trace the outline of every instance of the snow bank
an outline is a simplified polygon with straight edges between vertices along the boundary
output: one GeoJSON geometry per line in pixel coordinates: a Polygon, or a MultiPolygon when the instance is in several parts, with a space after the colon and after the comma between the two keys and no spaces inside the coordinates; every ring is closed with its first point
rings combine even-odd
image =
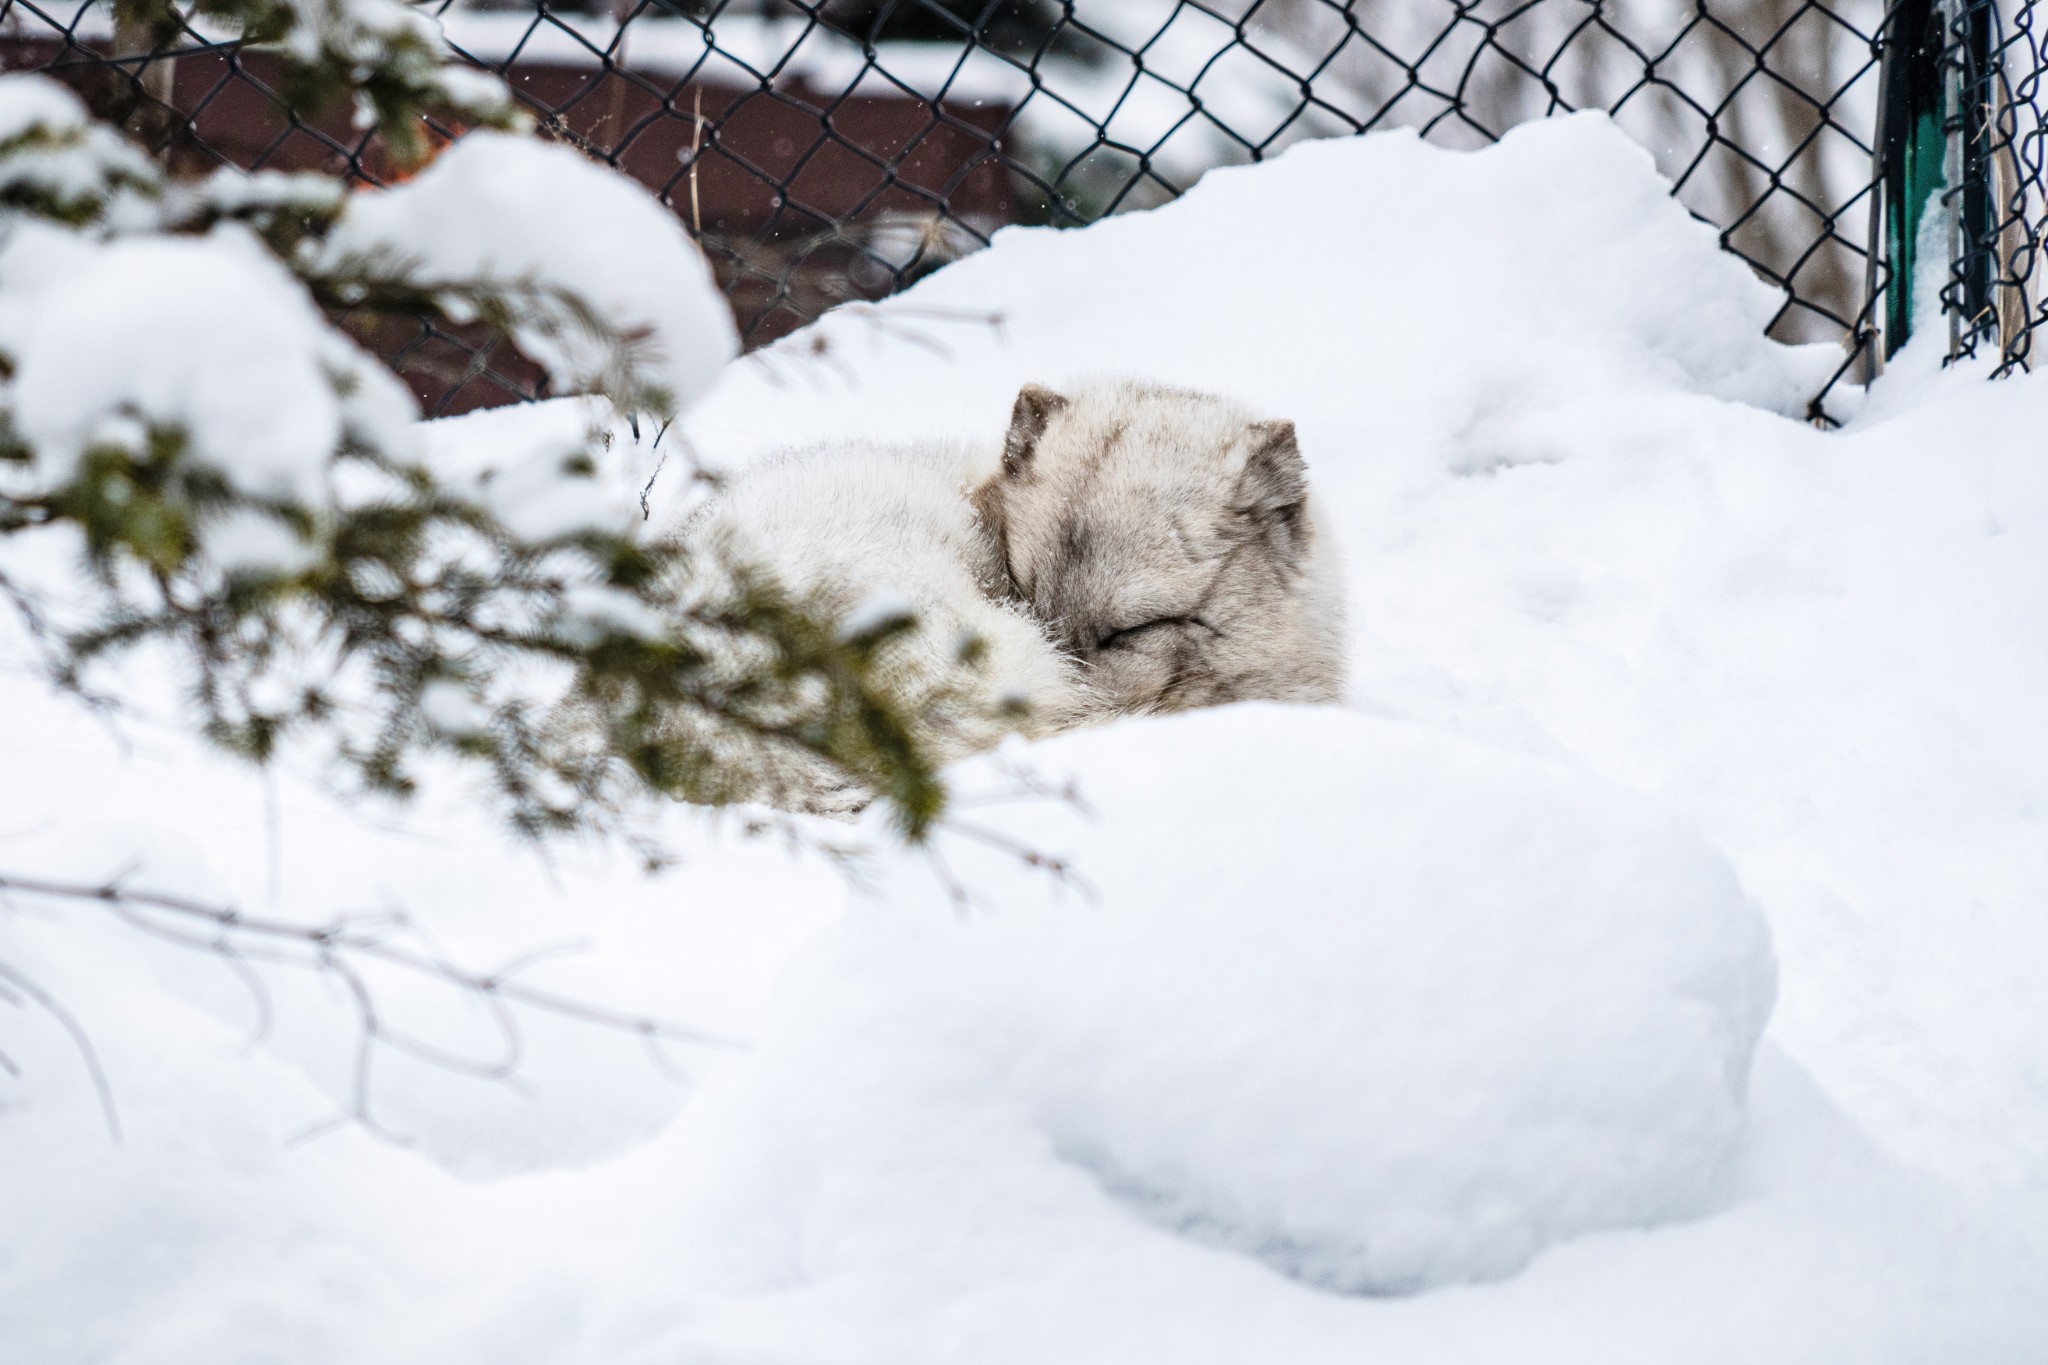
{"type": "MultiPolygon", "coordinates": [[[[400,263],[418,286],[434,290],[472,281],[566,291],[590,306],[599,324],[640,343],[636,362],[677,411],[700,395],[738,347],[730,313],[706,263],[676,218],[634,181],[562,145],[479,130],[460,139],[415,179],[382,192],[356,194],[325,245],[331,263],[359,255],[400,263]]],[[[558,389],[577,392],[600,384],[613,361],[604,340],[571,323],[552,327],[523,326],[516,333],[520,348],[548,369],[558,389]]]]}
{"type": "MultiPolygon", "coordinates": [[[[1605,1226],[1648,1226],[1702,1212],[1739,1131],[1750,1056],[1769,1010],[1773,973],[1766,930],[1719,856],[1632,798],[1561,769],[1400,724],[1328,710],[1243,706],[1076,735],[1031,749],[1030,766],[1078,781],[1093,817],[1046,804],[1003,824],[1008,837],[1071,862],[1094,889],[1085,901],[1004,852],[947,846],[951,874],[975,890],[977,908],[960,918],[929,866],[903,857],[797,993],[796,1019],[756,1063],[756,1084],[803,1101],[802,1144],[822,1193],[763,1205],[804,1228],[798,1277],[852,1264],[872,1227],[948,1218],[986,1173],[980,1151],[1045,1147],[1041,1181],[1078,1170],[1134,1213],[1186,1236],[1236,1249],[1321,1288],[1376,1295],[1512,1274],[1546,1245],[1605,1226]]],[[[983,761],[956,772],[962,790],[1000,786],[1002,766],[983,761]]],[[[778,1105],[765,1129],[795,1117],[778,1105]]]]}
{"type": "Polygon", "coordinates": [[[1761,335],[1780,299],[1669,196],[1649,157],[1596,114],[1524,125],[1485,153],[1450,153],[1404,133],[1306,143],[1258,167],[1217,170],[1174,204],[1074,231],[1005,228],[992,249],[957,263],[882,306],[892,338],[863,311],[831,316],[734,371],[687,423],[707,457],[743,460],[781,443],[843,435],[852,419],[866,435],[910,439],[941,432],[997,435],[1018,385],[1110,371],[1224,391],[1295,417],[1319,487],[1336,497],[1372,497],[1487,469],[1509,424],[1526,415],[1604,406],[1601,431],[1621,412],[1659,398],[1718,400],[1796,416],[1840,360],[1834,346],[1780,347],[1761,335]],[[803,349],[822,343],[843,370],[831,375],[803,349]]]}

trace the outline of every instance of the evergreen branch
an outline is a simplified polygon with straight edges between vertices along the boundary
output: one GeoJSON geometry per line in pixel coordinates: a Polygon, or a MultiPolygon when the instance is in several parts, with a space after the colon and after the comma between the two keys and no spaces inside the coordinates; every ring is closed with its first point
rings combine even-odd
{"type": "MultiPolygon", "coordinates": [[[[530,124],[500,79],[456,63],[434,18],[401,0],[196,0],[191,13],[239,30],[240,44],[275,55],[283,67],[279,93],[295,115],[309,120],[347,103],[368,114],[394,161],[403,169],[418,165],[432,150],[425,132],[427,118],[499,128],[524,128],[530,124]]],[[[143,35],[152,49],[162,50],[187,27],[187,17],[172,0],[116,0],[117,21],[127,30],[143,35]]]]}

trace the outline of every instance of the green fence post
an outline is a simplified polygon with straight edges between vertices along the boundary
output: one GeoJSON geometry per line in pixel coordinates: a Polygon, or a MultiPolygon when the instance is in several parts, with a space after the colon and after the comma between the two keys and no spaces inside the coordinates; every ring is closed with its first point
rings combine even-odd
{"type": "Polygon", "coordinates": [[[1890,359],[1911,336],[1916,314],[1930,301],[1920,298],[1922,230],[1928,213],[1939,203],[1948,215],[1947,260],[1939,288],[1950,328],[1949,359],[1973,350],[1978,337],[1999,330],[1992,292],[1999,273],[1991,118],[1999,82],[1995,62],[1996,0],[1894,0],[1880,30],[1881,62],[1870,288],[1872,313],[1883,320],[1882,358],[1890,359]]]}

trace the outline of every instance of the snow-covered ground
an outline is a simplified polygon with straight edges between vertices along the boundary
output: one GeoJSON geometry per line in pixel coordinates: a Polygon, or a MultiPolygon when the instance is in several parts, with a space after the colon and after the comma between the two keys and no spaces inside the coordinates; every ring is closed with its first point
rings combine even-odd
{"type": "MultiPolygon", "coordinates": [[[[1262,167],[1216,172],[1178,203],[1070,233],[1017,229],[890,303],[840,314],[729,371],[684,425],[705,459],[730,463],[812,436],[999,435],[1017,385],[1115,371],[1222,390],[1297,424],[1324,519],[1343,543],[1353,604],[1348,708],[1249,707],[1117,725],[968,764],[939,861],[890,850],[880,824],[825,832],[874,846],[862,877],[676,811],[680,866],[649,880],[621,853],[515,851],[446,783],[404,820],[338,809],[296,775],[267,784],[144,719],[109,730],[13,667],[0,681],[0,870],[129,881],[308,918],[403,907],[452,954],[481,966],[568,937],[588,951],[532,967],[534,982],[745,1037],[747,1047],[670,1047],[671,1078],[631,1036],[534,1019],[518,1091],[381,1053],[374,1113],[409,1149],[349,1127],[287,1145],[351,1099],[355,1016],[335,984],[275,977],[268,1040],[250,1051],[251,998],[218,960],[143,937],[97,909],[17,898],[0,917],[0,956],[70,1006],[110,1074],[126,1139],[114,1146],[69,1038],[48,1013],[0,1006],[0,1047],[21,1074],[0,1084],[0,1358],[73,1363],[962,1362],[2033,1362],[2048,1357],[2048,782],[2048,380],[1988,382],[1909,351],[1838,433],[1799,420],[1836,354],[1764,341],[1775,298],[1668,197],[1645,155],[1596,116],[1529,125],[1484,153],[1445,153],[1404,134],[1302,145],[1262,167]],[[1077,783],[1086,807],[1016,793],[1019,769],[1077,783]],[[1006,842],[1069,859],[1071,877],[1020,864],[1006,842]]],[[[394,1023],[489,1057],[489,1017],[425,984],[378,980],[394,1023]]],[[[497,414],[439,426],[433,448],[506,439],[497,414]]]]}

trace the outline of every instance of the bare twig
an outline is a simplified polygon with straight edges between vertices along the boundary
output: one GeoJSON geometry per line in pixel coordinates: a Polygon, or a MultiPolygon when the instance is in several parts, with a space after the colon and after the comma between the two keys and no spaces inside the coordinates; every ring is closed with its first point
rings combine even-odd
{"type": "MultiPolygon", "coordinates": [[[[1073,889],[1086,901],[1097,900],[1095,888],[1081,876],[1071,860],[1041,851],[997,830],[956,820],[947,820],[935,828],[935,834],[948,834],[1008,855],[1027,868],[1044,873],[1058,889],[1073,889]]],[[[972,897],[962,887],[960,895],[953,890],[958,884],[937,853],[935,836],[929,856],[956,905],[964,909],[971,906],[972,897]]]]}
{"type": "MultiPolygon", "coordinates": [[[[338,987],[357,1031],[347,1099],[337,1113],[291,1136],[297,1144],[353,1125],[396,1145],[411,1142],[378,1112],[374,1093],[378,1055],[388,1048],[445,1071],[521,1089],[526,1045],[520,1015],[525,1010],[638,1038],[656,1069],[681,1084],[688,1079],[668,1051],[673,1047],[744,1048],[740,1038],[657,1018],[623,1012],[527,983],[525,978],[536,966],[587,947],[575,939],[541,943],[511,954],[485,970],[463,966],[409,911],[396,907],[339,914],[321,923],[300,922],[131,884],[139,869],[133,863],[96,882],[0,872],[0,899],[98,907],[122,923],[159,940],[216,957],[248,991],[255,1014],[248,1047],[258,1046],[272,1033],[275,1010],[266,968],[306,971],[338,987]],[[490,1017],[498,1042],[489,1056],[455,1051],[393,1026],[365,969],[374,965],[411,973],[479,1000],[490,1017]]],[[[1094,892],[1067,859],[1041,851],[996,829],[945,817],[920,851],[952,902],[964,912],[977,904],[973,889],[954,872],[939,844],[946,836],[997,851],[1092,899],[1094,892]]],[[[795,852],[821,857],[857,888],[873,886],[870,848],[826,835],[819,821],[761,809],[740,818],[743,836],[779,835],[795,852]]],[[[82,1058],[116,1141],[121,1133],[112,1086],[81,1024],[57,999],[17,969],[0,962],[0,1004],[38,1007],[64,1027],[82,1058]]],[[[969,799],[975,804],[1034,799],[1058,799],[1088,813],[1072,783],[1052,784],[1014,763],[997,766],[1007,785],[969,799]]],[[[14,1058],[0,1054],[0,1073],[20,1074],[14,1058]]]]}
{"type": "Polygon", "coordinates": [[[39,642],[47,640],[52,632],[42,614],[40,607],[29,592],[11,579],[4,571],[0,571],[0,597],[4,597],[13,609],[32,639],[39,642]]]}
{"type": "Polygon", "coordinates": [[[122,1131],[111,1085],[88,1035],[75,1017],[55,998],[29,977],[4,962],[0,962],[0,979],[12,987],[14,993],[33,1003],[60,1025],[69,1036],[87,1072],[96,1093],[110,1137],[118,1144],[122,1139],[122,1131]]]}
{"type": "Polygon", "coordinates": [[[925,863],[956,912],[963,915],[975,908],[976,900],[964,881],[955,874],[934,840],[927,843],[922,852],[925,863]]]}
{"type": "Polygon", "coordinates": [[[249,993],[255,1016],[249,1036],[244,1045],[245,1053],[252,1052],[268,1040],[274,1025],[274,1009],[267,986],[243,950],[223,931],[210,936],[190,934],[136,913],[124,904],[109,902],[106,907],[113,915],[139,931],[186,948],[213,953],[249,993]]]}
{"type": "MultiPolygon", "coordinates": [[[[911,319],[952,326],[987,327],[1000,342],[1007,342],[1006,315],[999,311],[905,304],[892,300],[885,304],[854,300],[839,303],[821,321],[843,318],[860,323],[873,338],[897,340],[949,361],[955,355],[934,332],[908,324],[911,319]]],[[[815,379],[817,367],[829,368],[851,387],[858,386],[858,376],[849,363],[842,359],[830,333],[815,324],[807,341],[799,346],[783,344],[750,352],[743,358],[757,367],[770,382],[780,387],[787,381],[783,368],[794,364],[815,379]]]]}
{"type": "Polygon", "coordinates": [[[1093,819],[1095,814],[1082,795],[1077,781],[1071,778],[1061,783],[1053,783],[1031,768],[999,756],[989,763],[1003,777],[1007,785],[984,791],[966,793],[954,792],[949,797],[949,809],[996,806],[1026,801],[1054,801],[1068,806],[1085,818],[1093,819]]]}
{"type": "MultiPolygon", "coordinates": [[[[664,1075],[680,1077],[663,1048],[669,1045],[731,1049],[746,1046],[739,1038],[654,1017],[625,1013],[532,985],[520,978],[541,962],[581,948],[581,943],[546,943],[513,955],[487,971],[464,967],[434,943],[422,925],[401,909],[340,916],[314,925],[246,913],[234,907],[128,886],[131,868],[97,883],[0,873],[0,894],[99,906],[127,925],[184,948],[213,953],[242,980],[258,1010],[252,1045],[269,1034],[273,1014],[270,993],[256,962],[309,971],[340,985],[358,1026],[350,1099],[343,1112],[293,1136],[298,1143],[354,1123],[395,1144],[409,1141],[380,1118],[373,1105],[373,1079],[377,1054],[386,1047],[444,1070],[520,1088],[525,1041],[517,1012],[530,1011],[638,1037],[664,1075]],[[392,1027],[363,969],[371,963],[414,973],[479,999],[490,1014],[499,1039],[495,1054],[482,1058],[465,1055],[392,1027]]],[[[120,1133],[111,1087],[82,1027],[56,999],[17,970],[0,962],[0,1001],[35,1004],[65,1027],[86,1063],[113,1134],[120,1133]]]]}
{"type": "Polygon", "coordinates": [[[1006,315],[999,311],[891,303],[887,306],[859,301],[841,304],[834,314],[851,317],[864,323],[875,337],[894,339],[924,350],[941,359],[952,359],[952,353],[931,333],[906,324],[904,319],[917,319],[940,324],[984,327],[995,333],[999,341],[1005,336],[1006,315]]]}
{"type": "MultiPolygon", "coordinates": [[[[141,908],[199,920],[260,941],[310,946],[324,955],[350,954],[404,968],[470,991],[499,996],[515,1004],[628,1032],[652,1030],[665,1039],[688,1044],[725,1048],[743,1047],[743,1040],[705,1029],[607,1010],[492,973],[472,972],[445,958],[413,950],[339,918],[324,925],[310,925],[246,914],[230,906],[216,906],[165,893],[128,889],[117,880],[92,884],[0,874],[0,892],[141,908]]],[[[358,917],[353,923],[392,923],[387,912],[368,922],[358,917]]]]}

